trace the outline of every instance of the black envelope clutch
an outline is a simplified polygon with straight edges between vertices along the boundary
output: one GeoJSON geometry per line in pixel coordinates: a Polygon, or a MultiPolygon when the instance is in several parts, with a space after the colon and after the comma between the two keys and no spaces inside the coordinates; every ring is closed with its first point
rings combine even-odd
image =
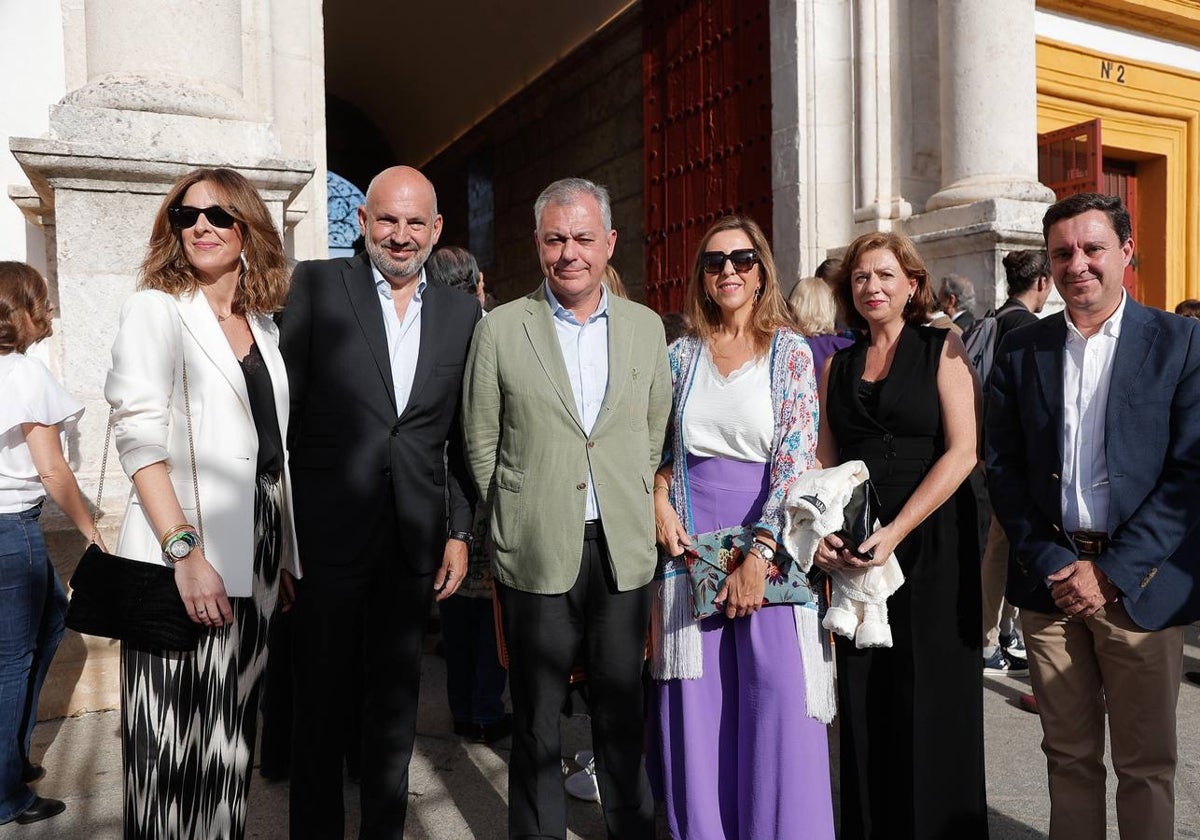
{"type": "Polygon", "coordinates": [[[835,533],[842,541],[845,548],[863,560],[874,560],[873,551],[860,551],[859,546],[875,531],[879,510],[879,502],[873,483],[868,479],[854,488],[850,499],[845,506],[843,527],[835,533]]]}
{"type": "Polygon", "coordinates": [[[188,651],[197,649],[202,627],[188,616],[174,579],[174,571],[168,567],[136,561],[106,553],[93,543],[85,551],[70,582],[73,591],[66,617],[66,625],[73,630],[90,635],[111,638],[143,648],[188,651]]]}

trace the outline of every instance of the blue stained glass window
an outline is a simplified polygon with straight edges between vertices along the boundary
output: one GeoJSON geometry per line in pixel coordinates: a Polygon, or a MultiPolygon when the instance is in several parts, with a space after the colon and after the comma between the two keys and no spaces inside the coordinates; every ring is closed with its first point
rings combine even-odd
{"type": "Polygon", "coordinates": [[[363,192],[351,182],[331,171],[327,171],[328,248],[330,257],[353,255],[353,244],[360,234],[360,230],[357,217],[357,209],[366,201],[363,192]]]}

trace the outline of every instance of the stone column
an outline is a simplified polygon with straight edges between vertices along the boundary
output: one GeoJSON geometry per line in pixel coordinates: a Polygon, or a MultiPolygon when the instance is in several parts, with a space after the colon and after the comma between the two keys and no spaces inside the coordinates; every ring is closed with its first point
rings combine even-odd
{"type": "Polygon", "coordinates": [[[912,206],[901,196],[895,175],[895,149],[898,144],[895,135],[896,112],[893,84],[896,75],[893,63],[894,30],[890,0],[854,0],[855,32],[855,101],[857,108],[857,194],[855,198],[854,222],[870,229],[889,229],[893,220],[911,216],[912,206]]]}
{"type": "Polygon", "coordinates": [[[938,14],[941,120],[941,189],[927,201],[927,211],[997,198],[1041,202],[1054,201],[1053,193],[1037,179],[1036,122],[1037,117],[1034,0],[938,0],[938,14]]]}

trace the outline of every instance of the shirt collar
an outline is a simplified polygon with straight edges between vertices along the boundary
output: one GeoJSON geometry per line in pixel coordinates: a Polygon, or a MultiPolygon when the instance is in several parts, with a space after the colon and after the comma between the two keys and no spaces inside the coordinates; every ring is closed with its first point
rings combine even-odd
{"type": "MultiPolygon", "coordinates": [[[[381,297],[389,300],[393,300],[392,288],[390,284],[372,261],[371,264],[372,274],[377,291],[381,297]]],[[[428,284],[424,268],[422,267],[420,274],[420,278],[413,296],[414,301],[420,302],[423,292],[428,284]]]]}
{"type": "MultiPolygon", "coordinates": [[[[551,290],[549,282],[545,279],[543,287],[554,318],[573,324],[580,324],[571,310],[567,309],[560,303],[551,290]]],[[[591,323],[602,317],[607,317],[608,297],[607,287],[601,284],[601,298],[599,304],[593,313],[586,321],[591,323]]]]}
{"type": "MultiPolygon", "coordinates": [[[[1126,308],[1127,296],[1126,290],[1122,289],[1122,296],[1119,305],[1094,335],[1103,335],[1115,339],[1119,338],[1124,312],[1126,308]]],[[[1068,340],[1079,340],[1086,341],[1086,339],[1078,329],[1071,318],[1069,311],[1064,308],[1064,314],[1068,331],[1068,340]]]]}

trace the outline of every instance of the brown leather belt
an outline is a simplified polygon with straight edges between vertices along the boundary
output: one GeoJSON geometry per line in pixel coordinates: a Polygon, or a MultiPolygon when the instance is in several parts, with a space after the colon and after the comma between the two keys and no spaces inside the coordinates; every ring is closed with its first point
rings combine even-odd
{"type": "Polygon", "coordinates": [[[1069,534],[1077,550],[1081,555],[1098,556],[1109,546],[1110,538],[1106,533],[1094,531],[1076,531],[1069,534]]]}

